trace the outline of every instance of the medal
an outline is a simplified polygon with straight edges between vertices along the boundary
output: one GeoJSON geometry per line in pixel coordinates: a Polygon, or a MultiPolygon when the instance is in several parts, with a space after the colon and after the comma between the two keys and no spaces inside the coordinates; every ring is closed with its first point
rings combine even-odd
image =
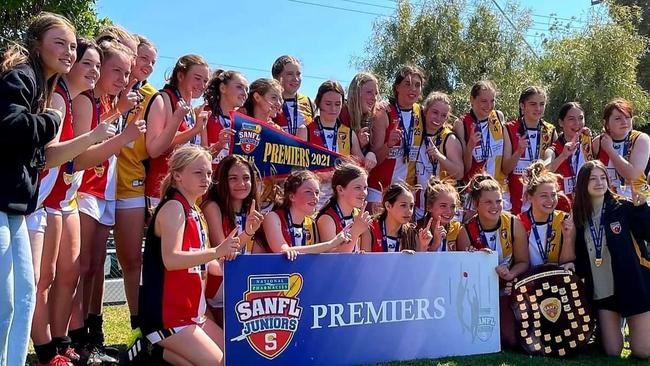
{"type": "Polygon", "coordinates": [[[592,239],[594,243],[595,251],[595,258],[594,262],[596,267],[600,267],[603,262],[602,255],[602,251],[604,235],[604,222],[605,205],[604,201],[601,210],[600,221],[599,226],[597,231],[590,214],[588,220],[590,232],[592,239]]]}
{"type": "Polygon", "coordinates": [[[594,262],[596,267],[600,267],[602,265],[603,261],[603,259],[601,258],[596,258],[594,262]]]}
{"type": "Polygon", "coordinates": [[[105,169],[103,165],[98,165],[93,168],[96,176],[100,178],[104,175],[104,173],[105,169]]]}

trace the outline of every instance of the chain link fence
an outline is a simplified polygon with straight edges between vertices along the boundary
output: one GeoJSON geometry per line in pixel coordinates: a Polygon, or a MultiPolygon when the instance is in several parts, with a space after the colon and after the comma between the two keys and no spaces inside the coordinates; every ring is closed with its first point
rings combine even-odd
{"type": "MultiPolygon", "coordinates": [[[[107,243],[107,253],[104,265],[105,286],[104,297],[103,301],[105,305],[111,305],[126,304],[126,299],[124,287],[122,271],[117,257],[115,243],[112,230],[111,229],[107,243]]],[[[142,243],[144,249],[144,237],[142,243]]]]}

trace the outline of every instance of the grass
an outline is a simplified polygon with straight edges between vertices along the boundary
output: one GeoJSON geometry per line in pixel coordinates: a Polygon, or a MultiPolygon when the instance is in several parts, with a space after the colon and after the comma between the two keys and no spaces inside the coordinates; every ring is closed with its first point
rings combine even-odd
{"type": "MultiPolygon", "coordinates": [[[[601,366],[632,365],[639,365],[650,366],[650,361],[642,361],[632,358],[628,358],[629,354],[626,342],[626,347],[621,358],[609,358],[604,356],[597,346],[591,345],[584,350],[580,355],[573,358],[562,359],[539,357],[532,357],[522,353],[507,351],[503,351],[498,353],[474,356],[454,357],[432,360],[416,360],[404,362],[393,362],[380,364],[383,366],[486,366],[490,365],[507,366],[563,366],[578,365],[601,366]]],[[[104,306],[104,330],[107,344],[125,350],[130,332],[128,308],[124,305],[104,306]]],[[[28,365],[36,365],[36,358],[30,345],[30,355],[28,359],[28,365]]]]}

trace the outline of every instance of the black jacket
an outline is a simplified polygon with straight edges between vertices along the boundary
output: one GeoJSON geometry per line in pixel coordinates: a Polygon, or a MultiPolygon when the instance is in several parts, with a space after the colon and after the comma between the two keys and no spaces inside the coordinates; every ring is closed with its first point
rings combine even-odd
{"type": "MultiPolygon", "coordinates": [[[[650,241],[650,209],[648,205],[635,206],[628,200],[618,200],[608,194],[605,198],[604,226],[607,245],[611,255],[614,284],[614,297],[622,316],[626,317],[642,313],[650,310],[650,257],[647,251],[646,242],[650,241]]],[[[576,243],[576,272],[581,278],[585,278],[590,294],[593,290],[593,282],[584,232],[584,228],[577,228],[576,243]]]]}
{"type": "Polygon", "coordinates": [[[32,66],[28,64],[22,64],[0,75],[0,211],[10,214],[29,214],[35,210],[38,192],[38,170],[44,166],[44,146],[56,136],[61,120],[57,114],[52,111],[39,113],[39,100],[44,91],[32,66]]]}

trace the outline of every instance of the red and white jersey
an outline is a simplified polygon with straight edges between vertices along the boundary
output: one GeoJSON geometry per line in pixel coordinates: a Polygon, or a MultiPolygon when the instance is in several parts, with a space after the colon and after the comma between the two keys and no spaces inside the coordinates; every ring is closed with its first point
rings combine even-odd
{"type": "MultiPolygon", "coordinates": [[[[112,201],[116,199],[117,167],[117,159],[115,155],[111,155],[108,159],[94,167],[88,168],[84,173],[81,185],[78,191],[89,194],[101,199],[112,201]]],[[[97,127],[100,121],[101,115],[111,109],[110,102],[104,98],[95,98],[94,92],[91,90],[80,94],[88,97],[95,107],[93,110],[93,114],[91,126],[91,130],[97,127]]]]}
{"type": "MultiPolygon", "coordinates": [[[[221,115],[213,113],[208,120],[206,127],[208,141],[207,142],[208,147],[211,146],[219,141],[219,135],[222,130],[226,128],[231,128],[231,122],[229,116],[221,115]]],[[[228,142],[219,152],[217,155],[213,154],[213,161],[212,159],[213,170],[216,171],[218,165],[225,157],[229,155],[230,151],[230,145],[228,142]]]]}

